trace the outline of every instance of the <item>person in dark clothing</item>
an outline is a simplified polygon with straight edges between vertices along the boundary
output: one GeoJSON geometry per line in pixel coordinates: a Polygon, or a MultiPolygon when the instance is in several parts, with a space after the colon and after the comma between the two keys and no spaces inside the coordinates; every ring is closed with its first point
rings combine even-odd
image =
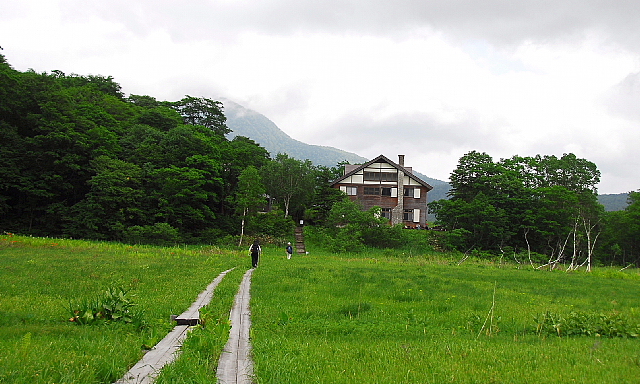
{"type": "Polygon", "coordinates": [[[287,259],[291,259],[292,253],[293,253],[293,249],[291,244],[289,241],[286,247],[287,259]]]}
{"type": "Polygon", "coordinates": [[[261,252],[261,248],[259,244],[259,239],[255,239],[249,250],[251,256],[252,262],[252,267],[255,268],[259,265],[258,264],[261,252]]]}

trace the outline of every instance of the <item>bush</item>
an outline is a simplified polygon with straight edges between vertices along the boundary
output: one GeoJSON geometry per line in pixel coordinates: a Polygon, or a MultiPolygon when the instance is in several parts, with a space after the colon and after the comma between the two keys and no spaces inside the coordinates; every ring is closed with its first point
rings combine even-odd
{"type": "Polygon", "coordinates": [[[245,229],[248,235],[264,235],[277,238],[285,238],[293,235],[295,226],[293,219],[290,216],[284,217],[284,212],[279,210],[275,210],[267,213],[261,213],[247,221],[245,229]]]}
{"type": "Polygon", "coordinates": [[[340,253],[345,252],[353,252],[357,253],[362,251],[365,249],[362,237],[362,232],[354,225],[348,225],[345,227],[340,229],[335,237],[329,237],[327,243],[328,249],[332,252],[340,253]]]}
{"type": "Polygon", "coordinates": [[[404,230],[401,225],[391,226],[384,224],[376,226],[370,227],[363,230],[362,240],[365,245],[380,248],[397,248],[401,247],[409,242],[408,235],[409,230],[404,230]]]}
{"type": "Polygon", "coordinates": [[[457,250],[461,252],[465,252],[468,247],[468,240],[471,234],[471,232],[465,229],[460,228],[444,232],[443,233],[441,246],[447,251],[457,250]]]}
{"type": "Polygon", "coordinates": [[[139,226],[133,226],[126,229],[124,233],[125,242],[135,244],[150,244],[164,246],[173,245],[179,240],[179,234],[178,230],[167,223],[157,223],[153,225],[139,226]]]}
{"type": "Polygon", "coordinates": [[[548,311],[534,318],[536,325],[536,334],[541,334],[556,335],[560,337],[567,336],[603,336],[612,338],[615,337],[630,337],[637,338],[640,334],[640,324],[632,324],[630,320],[621,313],[616,311],[609,313],[599,313],[571,312],[566,315],[562,315],[548,311]]]}

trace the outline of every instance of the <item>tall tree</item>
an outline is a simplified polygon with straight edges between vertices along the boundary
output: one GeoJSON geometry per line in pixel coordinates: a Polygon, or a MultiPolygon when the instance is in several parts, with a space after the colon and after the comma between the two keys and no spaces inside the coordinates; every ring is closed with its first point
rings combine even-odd
{"type": "Polygon", "coordinates": [[[188,95],[180,101],[169,104],[174,108],[182,115],[186,124],[195,125],[202,125],[221,135],[224,135],[232,131],[226,125],[226,118],[223,112],[223,103],[205,98],[197,98],[188,95]]]}
{"type": "Polygon", "coordinates": [[[242,215],[241,230],[241,234],[239,244],[241,247],[243,241],[245,226],[245,222],[248,217],[254,216],[258,208],[266,205],[266,191],[262,183],[258,169],[253,166],[248,166],[240,175],[238,179],[238,188],[236,196],[236,211],[242,215]]]}
{"type": "Polygon", "coordinates": [[[440,224],[449,229],[463,229],[467,235],[466,246],[489,250],[501,249],[505,246],[527,251],[530,259],[533,252],[549,255],[549,264],[553,265],[567,257],[575,263],[579,257],[588,267],[593,260],[594,245],[598,237],[601,209],[596,200],[595,188],[600,174],[595,164],[572,154],[565,154],[559,159],[554,156],[521,157],[517,156],[495,162],[488,154],[472,151],[462,157],[451,176],[451,199],[429,204],[440,224]]]}
{"type": "Polygon", "coordinates": [[[640,267],[640,190],[628,193],[628,206],[622,211],[607,212],[604,214],[603,225],[604,229],[599,247],[601,252],[609,255],[607,262],[625,265],[625,267],[634,264],[640,267]]]}
{"type": "Polygon", "coordinates": [[[313,166],[309,160],[302,161],[292,158],[285,154],[279,153],[276,157],[262,168],[262,176],[268,195],[283,205],[284,217],[288,216],[291,208],[296,207],[302,211],[296,213],[301,215],[305,204],[309,199],[313,192],[314,184],[313,166]]]}
{"type": "Polygon", "coordinates": [[[334,204],[344,199],[344,193],[338,189],[330,187],[331,182],[341,176],[343,167],[339,164],[332,168],[321,166],[317,166],[314,171],[315,181],[314,191],[304,215],[308,223],[312,225],[324,225],[334,204]]]}

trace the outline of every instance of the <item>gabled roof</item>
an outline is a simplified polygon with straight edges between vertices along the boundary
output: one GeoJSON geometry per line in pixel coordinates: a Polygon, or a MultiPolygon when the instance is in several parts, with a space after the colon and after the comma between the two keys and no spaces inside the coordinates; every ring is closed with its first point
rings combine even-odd
{"type": "Polygon", "coordinates": [[[338,183],[348,177],[358,172],[374,163],[381,162],[381,160],[391,165],[398,170],[403,172],[404,174],[428,189],[429,192],[433,187],[413,174],[412,171],[409,170],[392,161],[383,155],[379,155],[379,156],[368,162],[359,166],[337,179],[332,182],[331,185],[332,186],[338,183]]]}

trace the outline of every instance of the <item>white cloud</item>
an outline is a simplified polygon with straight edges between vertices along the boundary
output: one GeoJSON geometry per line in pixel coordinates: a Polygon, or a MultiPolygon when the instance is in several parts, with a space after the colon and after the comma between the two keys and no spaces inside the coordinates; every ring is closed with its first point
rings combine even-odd
{"type": "Polygon", "coordinates": [[[603,173],[601,192],[622,192],[639,188],[640,168],[634,152],[640,146],[638,102],[640,98],[640,30],[636,28],[640,3],[563,0],[505,2],[501,0],[474,2],[460,0],[336,1],[267,0],[258,2],[236,0],[148,1],[108,0],[28,0],[3,4],[0,14],[0,34],[7,59],[16,69],[59,70],[68,73],[112,75],[127,93],[146,94],[173,101],[187,95],[227,98],[263,113],[294,138],[313,144],[330,145],[366,156],[407,154],[407,164],[428,175],[446,180],[460,156],[472,149],[485,151],[495,158],[571,152],[597,163],[603,173]]]}

